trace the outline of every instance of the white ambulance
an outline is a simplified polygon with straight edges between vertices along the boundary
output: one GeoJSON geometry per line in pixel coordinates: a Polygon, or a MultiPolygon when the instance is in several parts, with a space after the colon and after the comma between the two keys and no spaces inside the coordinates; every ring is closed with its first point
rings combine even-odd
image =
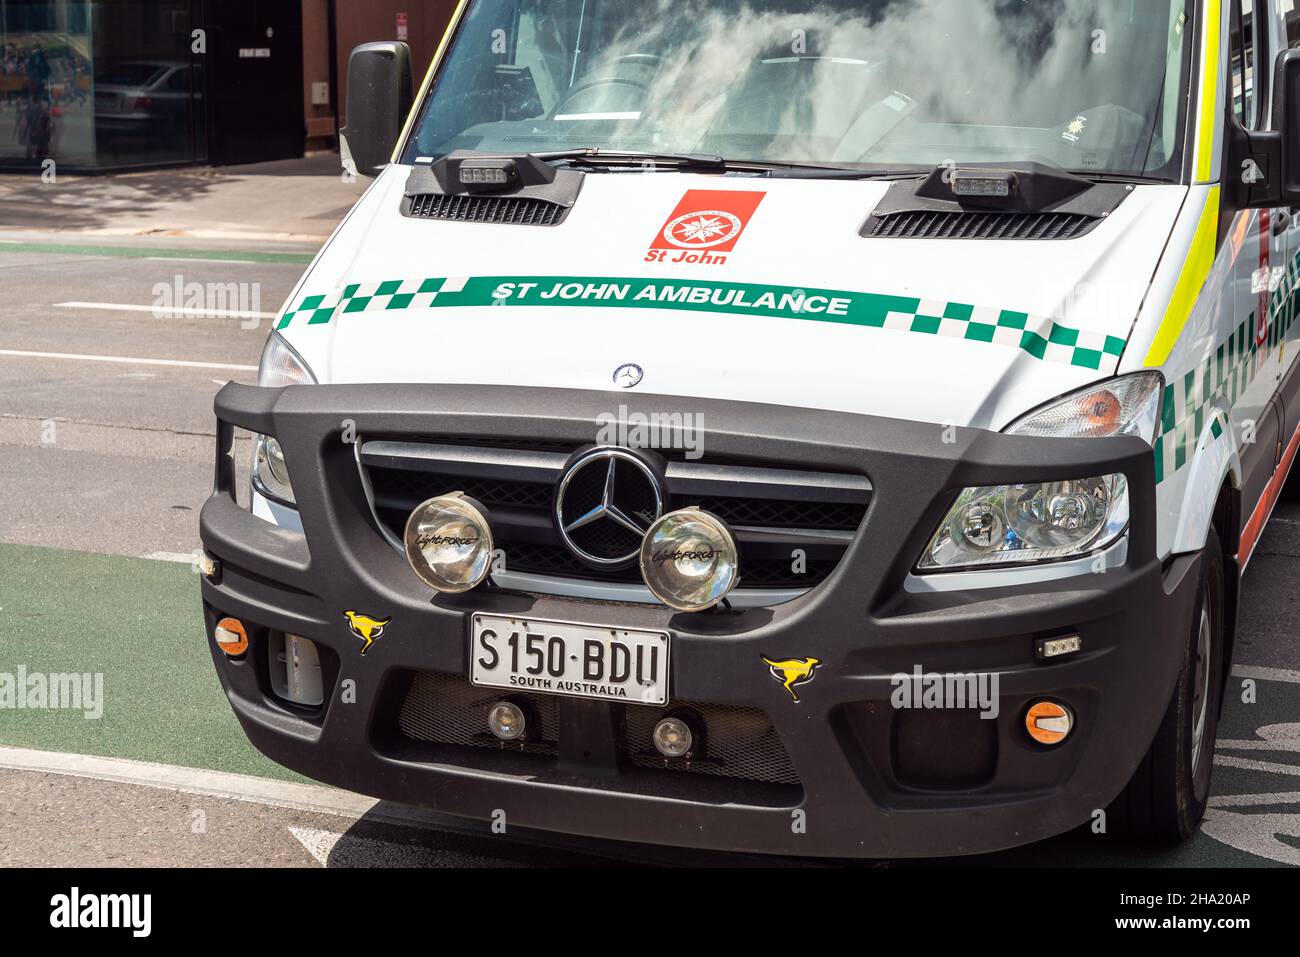
{"type": "Polygon", "coordinates": [[[205,614],[219,678],[249,738],[276,762],[347,789],[513,826],[666,845],[811,856],[962,855],[1036,841],[1098,819],[1172,841],[1193,834],[1207,805],[1215,737],[1236,632],[1238,589],[1300,443],[1300,379],[1293,342],[1300,239],[1300,65],[1289,3],[1268,0],[471,0],[460,4],[418,94],[405,43],[368,44],[352,54],[346,155],[373,183],[304,275],[268,339],[257,387],[229,385],[218,396],[217,490],[202,512],[205,614]],[[233,430],[255,435],[252,509],[237,504],[233,430]]]}

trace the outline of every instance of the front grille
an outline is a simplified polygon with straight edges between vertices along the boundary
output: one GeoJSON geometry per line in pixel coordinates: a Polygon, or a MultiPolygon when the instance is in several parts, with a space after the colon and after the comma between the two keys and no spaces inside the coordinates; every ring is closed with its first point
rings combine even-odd
{"type": "MultiPolygon", "coordinates": [[[[437,444],[435,440],[420,442],[371,439],[362,444],[361,461],[372,492],[376,517],[395,540],[400,540],[410,514],[422,501],[458,490],[483,504],[491,514],[495,545],[504,552],[507,573],[638,587],[643,585],[637,565],[594,568],[577,557],[563,541],[555,526],[554,511],[558,483],[571,456],[563,452],[437,444]]],[[[864,518],[871,496],[865,479],[779,470],[773,473],[750,466],[711,469],[705,482],[689,462],[675,461],[668,466],[665,512],[696,505],[722,518],[735,532],[740,549],[741,579],[737,594],[762,590],[790,596],[819,584],[832,574],[864,518]],[[720,487],[730,494],[704,494],[720,487]]],[[[636,551],[640,538],[612,523],[599,523],[572,532],[577,547],[593,555],[613,557],[636,551]]],[[[576,471],[566,495],[576,515],[585,512],[584,495],[597,505],[602,492],[603,473],[599,468],[576,471]]]]}
{"type": "Polygon", "coordinates": [[[536,482],[479,478],[372,467],[369,472],[378,508],[398,510],[402,528],[408,515],[419,504],[434,496],[456,491],[462,492],[492,509],[516,508],[534,511],[550,510],[554,496],[554,486],[536,482]]]}
{"type": "Polygon", "coordinates": [[[767,500],[755,498],[697,498],[692,502],[704,510],[711,512],[733,526],[760,526],[778,528],[803,528],[821,530],[855,530],[861,521],[865,510],[860,504],[767,500]]]}
{"type": "Polygon", "coordinates": [[[555,226],[564,220],[569,208],[553,202],[533,198],[448,195],[427,193],[406,197],[406,214],[413,217],[466,222],[517,225],[555,226]]]}
{"type": "MultiPolygon", "coordinates": [[[[638,767],[673,773],[700,774],[766,784],[800,784],[795,768],[769,718],[760,710],[742,707],[675,701],[665,708],[615,704],[619,750],[626,760],[638,767]],[[665,759],[654,750],[650,737],[655,725],[665,715],[682,713],[690,714],[702,732],[702,750],[689,761],[665,759]]],[[[538,724],[537,734],[524,744],[503,745],[486,730],[487,712],[503,693],[473,686],[462,676],[422,671],[414,675],[398,716],[398,729],[409,740],[426,743],[518,752],[553,757],[559,754],[559,709],[564,704],[557,696],[510,693],[509,698],[524,706],[531,722],[538,724]]]]}
{"type": "Polygon", "coordinates": [[[1078,214],[1058,213],[989,213],[962,211],[910,211],[875,217],[866,234],[878,238],[909,238],[975,240],[1056,240],[1073,239],[1091,230],[1100,220],[1096,217],[1078,214]]]}

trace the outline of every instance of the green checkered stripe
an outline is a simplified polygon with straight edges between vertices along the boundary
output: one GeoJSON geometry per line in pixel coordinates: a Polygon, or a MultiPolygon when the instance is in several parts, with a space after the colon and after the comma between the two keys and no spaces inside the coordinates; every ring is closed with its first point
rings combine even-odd
{"type": "Polygon", "coordinates": [[[1255,378],[1266,356],[1282,345],[1297,316],[1300,287],[1300,256],[1291,261],[1278,288],[1270,295],[1268,332],[1261,345],[1256,336],[1257,313],[1253,313],[1197,367],[1167,384],[1163,398],[1162,417],[1154,447],[1157,485],[1183,468],[1191,460],[1209,419],[1212,436],[1216,441],[1227,431],[1226,421],[1217,406],[1233,407],[1255,378]]]}
{"type": "Polygon", "coordinates": [[[923,300],[919,302],[915,312],[893,311],[886,314],[884,328],[995,344],[1019,349],[1040,360],[1094,370],[1102,369],[1103,363],[1113,365],[1123,353],[1126,343],[1122,338],[1068,327],[1054,321],[1021,312],[923,300]]]}
{"type": "Polygon", "coordinates": [[[345,314],[372,311],[396,311],[431,307],[444,288],[455,291],[459,288],[455,280],[442,279],[394,280],[368,284],[349,284],[332,303],[327,303],[329,296],[322,294],[305,296],[296,308],[286,311],[278,322],[277,328],[284,329],[296,321],[310,325],[328,324],[339,313],[345,314]]]}
{"type": "Polygon", "coordinates": [[[576,277],[513,277],[509,276],[388,281],[348,285],[338,296],[308,295],[279,319],[277,328],[326,324],[342,313],[390,313],[427,308],[501,306],[619,307],[736,314],[847,324],[962,340],[1018,349],[1038,360],[1092,370],[1113,371],[1126,346],[1123,338],[1076,329],[1026,312],[892,295],[752,284],[734,284],[702,281],[576,277]],[[797,303],[811,296],[840,303],[839,313],[801,308],[797,303]],[[596,294],[578,298],[547,297],[544,293],[563,286],[591,288],[596,294]],[[513,292],[505,298],[497,294],[504,284],[511,284],[513,292]]]}

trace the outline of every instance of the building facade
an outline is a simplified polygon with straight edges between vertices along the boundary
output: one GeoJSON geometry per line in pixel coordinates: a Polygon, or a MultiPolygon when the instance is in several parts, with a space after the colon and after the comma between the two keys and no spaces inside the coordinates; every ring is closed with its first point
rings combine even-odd
{"type": "Polygon", "coordinates": [[[411,43],[418,69],[426,67],[455,6],[454,0],[185,0],[0,0],[0,169],[40,168],[52,160],[63,170],[86,171],[187,164],[231,165],[303,156],[304,150],[336,148],[346,89],[347,58],[354,45],[371,40],[404,39],[411,43]]]}

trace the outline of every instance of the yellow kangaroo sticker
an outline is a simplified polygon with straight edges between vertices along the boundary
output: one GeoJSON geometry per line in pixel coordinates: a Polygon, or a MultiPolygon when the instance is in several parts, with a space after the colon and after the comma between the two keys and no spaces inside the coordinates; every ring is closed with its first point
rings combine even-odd
{"type": "Polygon", "coordinates": [[[794,688],[811,682],[821,662],[816,658],[790,659],[777,661],[763,657],[762,659],[769,667],[773,678],[782,684],[795,702],[800,700],[794,688]]]}
{"type": "Polygon", "coordinates": [[[381,637],[385,628],[391,621],[391,617],[381,620],[360,614],[352,609],[343,613],[349,623],[352,634],[364,642],[360,652],[364,656],[376,640],[381,637]]]}

